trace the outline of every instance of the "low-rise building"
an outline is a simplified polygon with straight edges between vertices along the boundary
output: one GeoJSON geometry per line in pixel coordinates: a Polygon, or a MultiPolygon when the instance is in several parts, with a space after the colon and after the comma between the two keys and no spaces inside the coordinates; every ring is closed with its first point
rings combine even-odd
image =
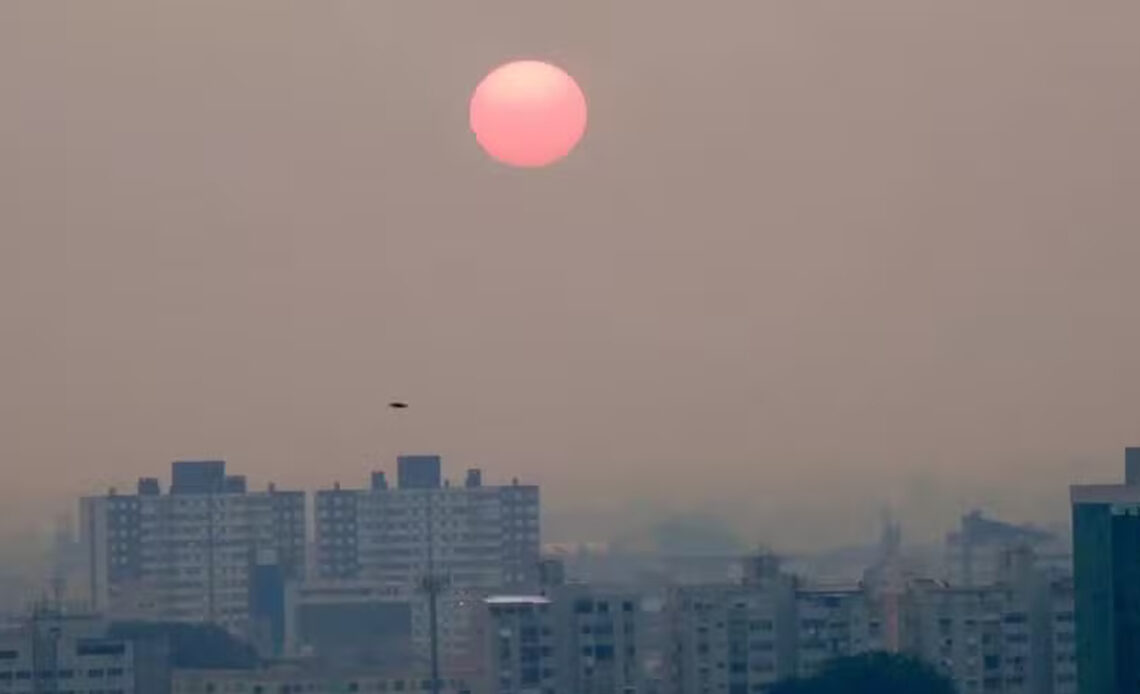
{"type": "Polygon", "coordinates": [[[558,691],[580,694],[640,694],[643,690],[644,675],[642,661],[643,620],[639,596],[629,591],[570,584],[549,589],[546,594],[552,601],[558,691]]]}
{"type": "Polygon", "coordinates": [[[368,581],[315,581],[290,583],[286,588],[285,603],[285,652],[287,656],[313,658],[323,663],[360,667],[394,667],[402,663],[405,667],[413,660],[412,639],[412,613],[414,604],[408,591],[399,587],[379,585],[368,581]]]}
{"type": "Polygon", "coordinates": [[[763,556],[750,560],[743,582],[738,583],[683,586],[672,590],[667,600],[670,663],[666,686],[672,694],[747,694],[764,690],[779,680],[797,675],[796,642],[799,630],[796,617],[796,579],[782,572],[775,557],[763,556]]]}
{"type": "MultiPolygon", "coordinates": [[[[283,692],[310,694],[342,694],[348,692],[358,692],[362,694],[394,694],[398,693],[419,694],[433,692],[430,678],[426,675],[394,674],[390,671],[325,669],[301,664],[296,664],[249,670],[187,670],[173,672],[173,694],[279,694],[283,692]]],[[[472,678],[453,676],[441,679],[439,694],[477,694],[472,678]]]]}
{"type": "Polygon", "coordinates": [[[558,663],[558,641],[555,635],[555,615],[549,598],[539,595],[493,596],[484,600],[486,610],[480,623],[477,637],[483,645],[485,654],[482,683],[484,692],[496,694],[560,694],[558,663]]]}
{"type": "Polygon", "coordinates": [[[110,637],[103,621],[92,617],[40,612],[14,629],[0,633],[0,692],[7,694],[38,694],[42,692],[67,692],[71,694],[165,694],[169,691],[169,672],[167,668],[167,654],[161,644],[140,642],[110,637]]]}

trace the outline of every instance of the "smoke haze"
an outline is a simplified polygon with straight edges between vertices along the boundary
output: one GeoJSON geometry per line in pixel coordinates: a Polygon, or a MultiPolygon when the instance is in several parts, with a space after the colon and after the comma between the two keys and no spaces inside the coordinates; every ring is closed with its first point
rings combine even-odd
{"type": "Polygon", "coordinates": [[[1140,440],[1140,271],[1140,33],[1140,4],[1134,2],[889,0],[779,2],[646,0],[531,1],[7,0],[0,4],[0,368],[0,524],[45,523],[76,496],[161,473],[175,457],[224,457],[256,486],[357,484],[400,451],[439,451],[452,474],[481,465],[492,482],[516,476],[542,484],[550,538],[615,539],[622,523],[701,513],[730,525],[740,542],[802,547],[839,545],[871,536],[882,506],[892,506],[915,535],[940,533],[965,509],[980,504],[1017,520],[1063,520],[1067,483],[1119,477],[1121,447],[1140,440]],[[507,171],[484,158],[466,128],[468,93],[491,67],[519,56],[555,61],[579,79],[591,104],[591,126],[578,152],[543,172],[507,171]],[[397,417],[383,406],[392,398],[413,404],[397,417]]]}

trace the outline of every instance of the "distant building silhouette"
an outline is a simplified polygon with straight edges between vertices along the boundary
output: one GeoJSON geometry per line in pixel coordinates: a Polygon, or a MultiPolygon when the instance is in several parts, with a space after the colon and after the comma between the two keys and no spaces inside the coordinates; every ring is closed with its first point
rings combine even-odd
{"type": "Polygon", "coordinates": [[[1056,567],[1060,573],[1069,573],[1070,557],[1057,534],[1034,526],[1013,524],[986,517],[981,511],[975,510],[961,517],[959,529],[947,535],[945,543],[948,578],[951,584],[958,586],[988,585],[997,580],[1001,571],[1000,565],[1003,557],[1009,550],[1029,548],[1034,550],[1043,569],[1047,561],[1056,567]]]}

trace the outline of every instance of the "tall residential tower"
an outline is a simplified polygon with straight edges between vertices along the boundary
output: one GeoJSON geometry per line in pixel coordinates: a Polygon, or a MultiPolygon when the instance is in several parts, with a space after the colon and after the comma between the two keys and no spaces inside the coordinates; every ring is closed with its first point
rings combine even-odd
{"type": "Polygon", "coordinates": [[[140,479],[136,494],[124,495],[111,491],[107,495],[83,498],[80,503],[81,542],[86,566],[86,594],[93,608],[113,618],[215,623],[242,635],[255,635],[256,577],[275,573],[283,581],[303,574],[305,563],[305,493],[277,491],[272,485],[265,491],[247,491],[245,477],[227,475],[224,461],[174,462],[170,493],[162,494],[157,478],[140,479]],[[276,566],[276,571],[266,572],[267,565],[276,566]]]}
{"type": "MultiPolygon", "coordinates": [[[[358,581],[413,593],[430,580],[438,591],[440,640],[448,667],[459,667],[479,657],[470,638],[484,595],[533,588],[538,584],[540,541],[539,487],[514,482],[500,486],[484,486],[480,469],[468,470],[462,484],[452,484],[443,478],[439,456],[400,456],[396,486],[390,486],[384,472],[374,472],[368,489],[345,489],[338,486],[316,492],[316,576],[323,580],[358,581]]],[[[428,643],[431,624],[428,601],[413,601],[413,640],[421,651],[428,643]]]]}
{"type": "Polygon", "coordinates": [[[1133,694],[1140,691],[1140,448],[1127,448],[1125,483],[1113,485],[1078,485],[1071,488],[1078,688],[1079,694],[1133,694]]]}

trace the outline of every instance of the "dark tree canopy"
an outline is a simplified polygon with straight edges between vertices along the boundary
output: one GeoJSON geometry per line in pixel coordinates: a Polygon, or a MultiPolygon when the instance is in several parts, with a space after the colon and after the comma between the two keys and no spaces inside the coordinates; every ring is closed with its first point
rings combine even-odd
{"type": "Polygon", "coordinates": [[[883,653],[872,653],[863,655],[836,659],[827,664],[816,676],[804,679],[788,680],[777,684],[770,694],[955,694],[955,687],[951,681],[928,665],[912,657],[883,653]]]}

